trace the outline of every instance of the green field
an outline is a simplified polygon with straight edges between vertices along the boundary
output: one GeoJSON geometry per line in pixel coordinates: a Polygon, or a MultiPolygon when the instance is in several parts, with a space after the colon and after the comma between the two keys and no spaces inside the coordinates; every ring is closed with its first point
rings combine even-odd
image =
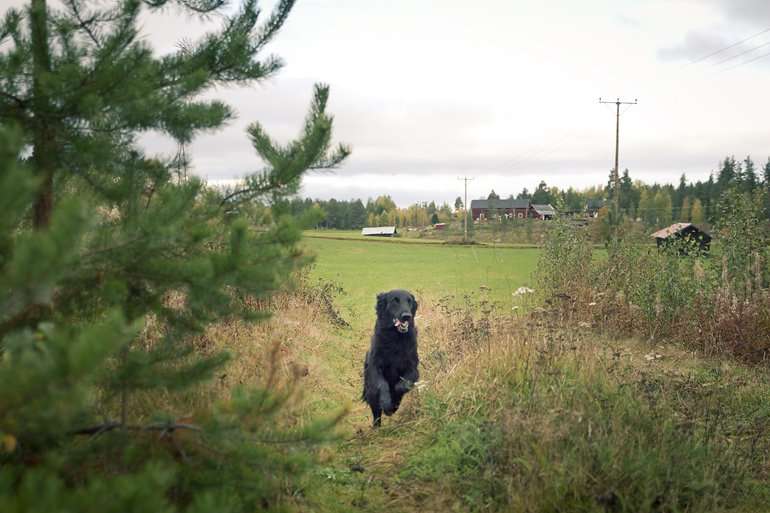
{"type": "Polygon", "coordinates": [[[334,281],[343,287],[345,293],[337,299],[344,312],[357,318],[366,313],[373,307],[375,295],[379,292],[395,288],[406,288],[433,300],[450,295],[460,301],[464,295],[478,296],[485,294],[500,308],[509,308],[515,304],[512,294],[520,285],[532,286],[532,277],[540,250],[532,248],[503,248],[449,245],[384,243],[324,238],[305,238],[306,247],[317,256],[311,276],[334,281]]]}

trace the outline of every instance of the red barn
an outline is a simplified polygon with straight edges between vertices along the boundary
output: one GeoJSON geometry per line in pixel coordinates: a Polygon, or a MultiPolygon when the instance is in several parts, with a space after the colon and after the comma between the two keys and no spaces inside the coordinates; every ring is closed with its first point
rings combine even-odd
{"type": "Polygon", "coordinates": [[[530,217],[530,199],[515,199],[511,198],[505,199],[489,199],[471,200],[471,206],[472,216],[474,221],[482,220],[491,218],[495,219],[504,217],[524,219],[530,217]]]}

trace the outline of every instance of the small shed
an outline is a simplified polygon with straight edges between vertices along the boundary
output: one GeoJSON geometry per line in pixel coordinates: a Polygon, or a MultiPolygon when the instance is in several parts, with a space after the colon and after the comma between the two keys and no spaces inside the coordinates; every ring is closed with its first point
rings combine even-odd
{"type": "Polygon", "coordinates": [[[361,236],[366,236],[394,237],[398,234],[396,226],[384,226],[380,227],[366,227],[362,229],[361,236]]]}
{"type": "MultiPolygon", "coordinates": [[[[690,241],[691,244],[697,245],[700,250],[705,252],[709,251],[712,238],[709,234],[690,223],[674,223],[668,227],[655,232],[650,236],[656,240],[657,247],[664,247],[679,241],[690,241]]],[[[687,246],[682,246],[679,252],[686,253],[688,252],[687,246]]]]}
{"type": "Polygon", "coordinates": [[[532,213],[532,217],[542,220],[548,220],[553,219],[556,215],[556,211],[552,205],[548,204],[532,204],[531,207],[532,213]]]}

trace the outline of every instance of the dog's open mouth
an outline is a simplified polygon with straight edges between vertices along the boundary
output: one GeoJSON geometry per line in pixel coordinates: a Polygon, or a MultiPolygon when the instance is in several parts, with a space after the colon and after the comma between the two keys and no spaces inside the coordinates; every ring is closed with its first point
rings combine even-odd
{"type": "Polygon", "coordinates": [[[407,333],[409,328],[409,321],[401,321],[397,319],[394,319],[394,325],[399,332],[402,333],[407,333]]]}

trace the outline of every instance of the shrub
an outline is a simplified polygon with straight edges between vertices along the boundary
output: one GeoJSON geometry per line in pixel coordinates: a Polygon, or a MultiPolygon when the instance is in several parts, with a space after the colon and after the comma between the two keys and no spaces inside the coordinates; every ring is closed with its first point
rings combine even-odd
{"type": "Polygon", "coordinates": [[[584,229],[576,227],[563,220],[558,219],[553,221],[553,225],[546,235],[535,275],[541,297],[549,298],[559,294],[574,295],[576,291],[581,290],[586,286],[591,267],[593,250],[587,233],[584,229]]]}
{"type": "Polygon", "coordinates": [[[538,265],[537,282],[546,300],[555,296],[569,297],[568,301],[552,302],[566,322],[580,323],[616,334],[639,335],[650,339],[683,341],[710,354],[727,353],[757,361],[764,360],[770,350],[770,292],[768,288],[768,259],[766,227],[760,219],[760,206],[757,198],[729,191],[723,198],[721,219],[710,254],[702,253],[695,242],[685,240],[657,249],[644,237],[631,231],[609,243],[606,259],[589,259],[584,244],[573,232],[557,227],[548,238],[538,265]]]}

